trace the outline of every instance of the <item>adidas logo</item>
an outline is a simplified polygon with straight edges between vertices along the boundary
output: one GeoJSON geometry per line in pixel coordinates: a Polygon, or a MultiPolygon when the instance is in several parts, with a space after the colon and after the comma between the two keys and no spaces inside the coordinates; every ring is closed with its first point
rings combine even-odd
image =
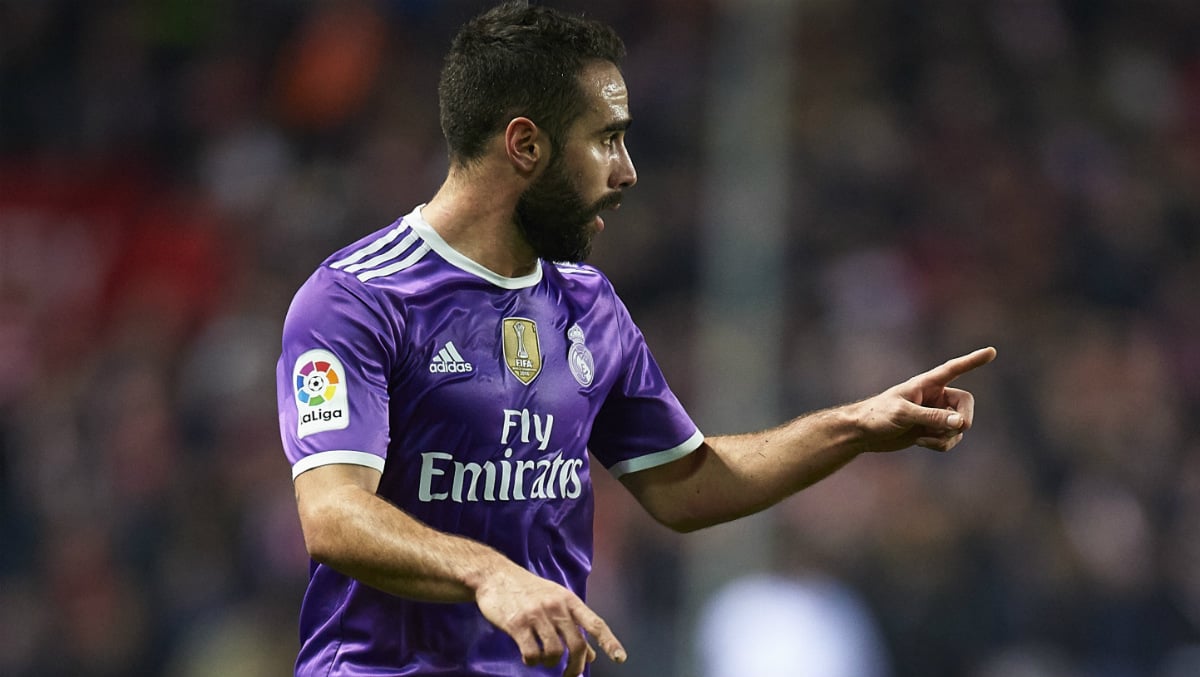
{"type": "Polygon", "coordinates": [[[473,365],[465,360],[459,353],[452,342],[448,342],[434,357],[428,367],[430,373],[465,373],[473,371],[473,365]]]}

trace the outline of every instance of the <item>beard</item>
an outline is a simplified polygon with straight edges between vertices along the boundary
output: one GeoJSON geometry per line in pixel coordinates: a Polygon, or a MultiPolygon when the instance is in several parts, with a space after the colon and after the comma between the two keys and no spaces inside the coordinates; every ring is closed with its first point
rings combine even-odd
{"type": "Polygon", "coordinates": [[[594,218],[603,210],[614,207],[620,203],[622,196],[620,192],[612,193],[589,205],[576,188],[561,161],[562,156],[556,153],[542,175],[528,187],[519,200],[514,215],[518,230],[539,258],[554,262],[580,263],[588,257],[596,231],[593,225],[594,218]]]}

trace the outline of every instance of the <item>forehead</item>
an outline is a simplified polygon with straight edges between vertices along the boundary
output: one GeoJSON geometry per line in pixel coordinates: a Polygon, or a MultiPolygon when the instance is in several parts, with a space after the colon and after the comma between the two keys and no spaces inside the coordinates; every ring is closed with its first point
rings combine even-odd
{"type": "Polygon", "coordinates": [[[628,94],[625,82],[617,67],[609,62],[598,61],[586,64],[580,73],[579,78],[586,104],[585,110],[579,121],[603,126],[615,120],[624,120],[630,117],[629,111],[628,94]]]}

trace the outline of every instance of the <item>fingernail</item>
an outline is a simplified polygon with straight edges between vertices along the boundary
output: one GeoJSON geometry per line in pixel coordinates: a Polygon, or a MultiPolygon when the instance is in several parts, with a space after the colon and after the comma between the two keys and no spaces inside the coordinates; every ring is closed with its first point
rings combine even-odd
{"type": "Polygon", "coordinates": [[[614,660],[617,662],[624,662],[627,657],[625,651],[619,649],[614,655],[614,660]]]}
{"type": "Polygon", "coordinates": [[[948,416],[947,420],[947,424],[952,428],[957,429],[961,427],[963,423],[963,420],[960,414],[953,413],[948,416]]]}

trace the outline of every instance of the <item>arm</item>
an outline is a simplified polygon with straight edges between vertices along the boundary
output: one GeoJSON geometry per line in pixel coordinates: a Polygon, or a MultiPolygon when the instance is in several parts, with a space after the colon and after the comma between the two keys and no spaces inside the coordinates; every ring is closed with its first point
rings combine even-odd
{"type": "MultiPolygon", "coordinates": [[[[513,638],[527,664],[556,665],[566,652],[566,674],[579,674],[595,654],[583,632],[592,633],[609,656],[620,663],[626,655],[607,625],[566,588],[534,575],[484,544],[435,530],[376,495],[383,461],[375,468],[343,463],[318,465],[293,477],[301,526],[309,554],[316,561],[390,594],[429,601],[474,602],[488,621],[513,638]]],[[[323,266],[298,290],[285,319],[282,352],[276,369],[281,438],[293,468],[304,459],[331,450],[381,450],[388,445],[390,417],[389,373],[407,349],[397,343],[405,335],[404,314],[385,306],[343,271],[323,266]],[[318,369],[339,375],[339,384],[322,413],[340,413],[337,424],[302,419],[311,406],[297,380],[316,366],[315,359],[324,365],[318,369]]],[[[381,457],[359,451],[351,453],[382,461],[381,457]]]]}
{"type": "Polygon", "coordinates": [[[515,640],[527,665],[556,665],[564,653],[569,653],[566,675],[577,675],[596,655],[579,628],[592,634],[612,660],[623,662],[626,653],[605,622],[569,590],[519,567],[496,550],[475,541],[434,530],[375,495],[381,473],[363,466],[332,464],[306,471],[295,478],[295,490],[306,547],[313,559],[380,590],[403,597],[440,602],[475,602],[485,617],[515,640]]]}
{"type": "Polygon", "coordinates": [[[994,359],[995,349],[985,348],[947,362],[868,399],[802,416],[774,429],[750,434],[710,438],[694,453],[665,465],[623,476],[621,481],[656,520],[678,531],[690,531],[736,519],[764,509],[830,475],[862,453],[898,450],[914,445],[945,451],[956,446],[973,421],[974,400],[970,393],[947,385],[957,377],[994,359]]]}

